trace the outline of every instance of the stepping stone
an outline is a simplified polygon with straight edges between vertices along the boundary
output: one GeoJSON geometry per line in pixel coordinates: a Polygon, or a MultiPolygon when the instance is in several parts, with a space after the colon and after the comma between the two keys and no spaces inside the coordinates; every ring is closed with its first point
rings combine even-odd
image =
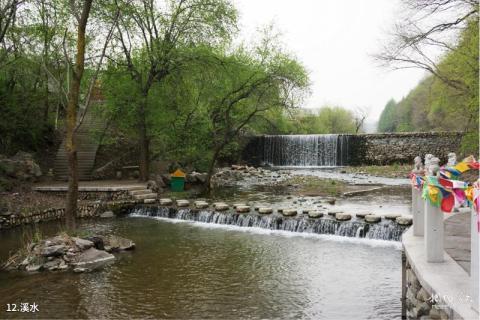
{"type": "Polygon", "coordinates": [[[331,205],[335,205],[336,201],[336,199],[334,198],[329,198],[331,199],[327,199],[326,202],[331,205]]]}
{"type": "Polygon", "coordinates": [[[190,204],[191,203],[187,200],[176,200],[176,205],[179,207],[188,207],[190,204]]]}
{"type": "Polygon", "coordinates": [[[234,205],[233,203],[233,208],[236,209],[237,207],[241,207],[241,206],[243,207],[248,205],[245,203],[235,203],[234,205]]]}
{"type": "Polygon", "coordinates": [[[365,216],[365,221],[371,223],[376,223],[381,221],[381,217],[377,215],[371,214],[365,216]]]}
{"type": "Polygon", "coordinates": [[[245,205],[238,205],[235,207],[234,205],[234,207],[238,213],[243,213],[250,212],[250,207],[245,205]]]}
{"type": "Polygon", "coordinates": [[[323,217],[324,213],[321,211],[313,211],[313,210],[308,212],[308,216],[311,218],[318,218],[323,217]]]}
{"type": "Polygon", "coordinates": [[[363,212],[359,213],[356,213],[356,217],[359,218],[363,219],[364,218],[368,215],[371,215],[371,213],[367,212],[363,212]]]}
{"type": "Polygon", "coordinates": [[[260,207],[258,210],[259,213],[262,214],[271,214],[273,211],[273,209],[268,207],[260,207]]]}
{"type": "Polygon", "coordinates": [[[282,208],[278,208],[277,211],[278,213],[282,213],[284,209],[282,208]]]}
{"type": "Polygon", "coordinates": [[[106,252],[107,251],[98,250],[94,248],[89,248],[78,255],[73,259],[72,263],[74,266],[92,270],[97,268],[103,265],[107,262],[115,259],[114,255],[106,252]]]}
{"type": "Polygon", "coordinates": [[[111,211],[107,211],[103,212],[100,216],[100,218],[111,218],[115,217],[114,213],[111,211]]]}
{"type": "Polygon", "coordinates": [[[147,204],[152,204],[156,202],[156,199],[144,199],[144,203],[147,204]]]}
{"type": "Polygon", "coordinates": [[[166,198],[161,198],[160,201],[160,205],[168,206],[173,204],[173,203],[172,199],[166,198]]]}
{"type": "Polygon", "coordinates": [[[303,209],[298,211],[303,214],[308,214],[310,210],[311,211],[315,211],[311,209],[303,209]]]}
{"type": "Polygon", "coordinates": [[[218,203],[214,203],[213,205],[216,211],[224,211],[229,209],[229,208],[228,204],[221,202],[216,202],[218,203]]]}
{"type": "Polygon", "coordinates": [[[395,219],[401,216],[401,214],[397,214],[393,213],[395,214],[385,214],[385,219],[392,220],[397,220],[395,219]]]}
{"type": "Polygon", "coordinates": [[[328,211],[328,215],[332,216],[336,216],[336,214],[340,213],[344,213],[341,211],[328,211]]]}
{"type": "Polygon", "coordinates": [[[195,201],[194,204],[195,208],[199,209],[203,209],[208,208],[209,204],[205,201],[202,201],[198,200],[200,201],[195,201]]]}
{"type": "Polygon", "coordinates": [[[412,222],[412,217],[408,216],[399,216],[401,217],[397,217],[395,221],[399,224],[402,225],[411,225],[413,221],[412,222]]]}
{"type": "Polygon", "coordinates": [[[351,215],[346,213],[345,213],[340,212],[335,214],[335,218],[340,221],[346,221],[351,219],[351,215]]]}
{"type": "Polygon", "coordinates": [[[282,214],[285,216],[295,216],[297,214],[297,210],[293,209],[283,209],[282,214]]]}

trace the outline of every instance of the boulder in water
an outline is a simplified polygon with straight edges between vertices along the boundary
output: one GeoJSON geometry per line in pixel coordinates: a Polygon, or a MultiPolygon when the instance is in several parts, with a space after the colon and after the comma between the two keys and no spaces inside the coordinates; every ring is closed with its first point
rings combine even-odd
{"type": "Polygon", "coordinates": [[[225,211],[229,209],[229,208],[228,204],[227,204],[223,202],[216,202],[218,203],[214,203],[213,205],[216,211],[225,211]]]}
{"type": "Polygon", "coordinates": [[[208,208],[209,205],[208,202],[200,200],[199,201],[195,201],[194,203],[194,207],[198,209],[203,209],[208,208]]]}
{"type": "Polygon", "coordinates": [[[114,215],[113,211],[107,211],[103,212],[101,215],[100,213],[100,218],[112,218],[116,216],[114,215]]]}
{"type": "Polygon", "coordinates": [[[371,223],[376,223],[381,221],[381,217],[377,215],[371,214],[365,216],[365,221],[371,223]]]}
{"type": "Polygon", "coordinates": [[[104,242],[105,250],[109,252],[125,251],[129,250],[133,250],[135,247],[135,243],[132,241],[128,239],[117,236],[112,235],[104,238],[104,242]]]}
{"type": "Polygon", "coordinates": [[[176,200],[176,203],[177,207],[188,207],[190,204],[191,203],[187,200],[176,200]]]}
{"type": "Polygon", "coordinates": [[[258,210],[259,213],[262,214],[271,214],[273,211],[273,209],[268,207],[260,207],[258,210]]]}
{"type": "Polygon", "coordinates": [[[336,201],[336,199],[334,198],[328,198],[326,202],[331,205],[335,205],[336,201]]]}
{"type": "Polygon", "coordinates": [[[19,250],[2,268],[9,270],[24,270],[29,272],[44,271],[59,271],[72,269],[76,272],[80,272],[95,269],[105,264],[106,262],[114,260],[114,256],[109,252],[102,250],[104,247],[110,251],[132,250],[136,245],[130,240],[112,235],[107,237],[97,236],[87,239],[76,237],[71,237],[66,234],[61,235],[29,244],[26,248],[19,250]]]}
{"type": "Polygon", "coordinates": [[[317,211],[317,210],[315,211],[309,211],[308,214],[309,218],[319,218],[323,217],[324,213],[321,211],[317,211]]]}
{"type": "Polygon", "coordinates": [[[363,219],[364,218],[368,215],[370,215],[373,213],[365,212],[359,212],[361,213],[356,213],[356,217],[359,218],[363,219]]]}
{"type": "Polygon", "coordinates": [[[343,213],[339,212],[341,213],[336,213],[335,216],[336,220],[342,221],[346,221],[351,219],[351,215],[347,213],[343,213]]]}
{"type": "Polygon", "coordinates": [[[400,225],[411,225],[413,222],[412,217],[408,216],[401,216],[399,217],[398,217],[394,220],[400,225]]]}
{"type": "Polygon", "coordinates": [[[236,212],[241,213],[245,213],[250,212],[250,207],[245,205],[238,205],[235,207],[236,211],[236,212]]]}
{"type": "Polygon", "coordinates": [[[344,213],[341,211],[337,211],[333,210],[335,211],[328,211],[328,215],[332,216],[336,216],[336,214],[340,213],[344,213]]]}
{"type": "Polygon", "coordinates": [[[81,250],[85,250],[90,248],[94,246],[94,242],[91,241],[87,239],[78,238],[76,237],[72,237],[72,239],[75,243],[76,246],[81,250]]]}
{"type": "Polygon", "coordinates": [[[160,201],[160,205],[164,206],[168,206],[173,204],[173,203],[172,199],[166,198],[162,198],[158,201],[160,201]]]}
{"type": "Polygon", "coordinates": [[[282,214],[285,216],[295,216],[297,214],[297,210],[295,209],[283,209],[282,214]]]}
{"type": "Polygon", "coordinates": [[[233,206],[234,210],[235,209],[240,206],[243,206],[241,207],[246,206],[248,205],[245,203],[234,203],[233,206]]]}
{"type": "Polygon", "coordinates": [[[82,271],[84,271],[96,269],[102,266],[107,262],[114,260],[114,256],[106,251],[98,250],[94,248],[90,248],[78,255],[73,259],[72,264],[75,268],[79,267],[83,269],[82,271]]]}
{"type": "Polygon", "coordinates": [[[385,219],[392,220],[397,220],[395,219],[401,216],[401,214],[397,214],[393,213],[395,214],[385,214],[385,219]]]}
{"type": "Polygon", "coordinates": [[[60,245],[52,245],[43,247],[40,252],[43,257],[54,257],[63,255],[66,250],[66,246],[62,244],[58,244],[60,245]]]}

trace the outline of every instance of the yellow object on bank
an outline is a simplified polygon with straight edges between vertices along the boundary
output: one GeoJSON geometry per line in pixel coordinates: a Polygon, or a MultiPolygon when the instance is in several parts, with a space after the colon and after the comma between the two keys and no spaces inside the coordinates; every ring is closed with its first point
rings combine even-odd
{"type": "Polygon", "coordinates": [[[186,174],[182,171],[179,169],[178,169],[173,173],[170,175],[173,177],[186,177],[186,174]]]}

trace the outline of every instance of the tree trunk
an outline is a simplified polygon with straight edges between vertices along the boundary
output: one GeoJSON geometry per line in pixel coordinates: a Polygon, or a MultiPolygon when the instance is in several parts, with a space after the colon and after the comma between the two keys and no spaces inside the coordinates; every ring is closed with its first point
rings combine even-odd
{"type": "Polygon", "coordinates": [[[80,87],[84,69],[85,51],[85,32],[92,1],[93,0],[85,0],[83,5],[81,17],[78,22],[77,41],[77,52],[71,85],[69,89],[67,110],[66,133],[66,140],[65,147],[67,155],[69,168],[69,176],[65,210],[65,223],[68,231],[74,231],[76,228],[76,217],[78,194],[78,163],[76,145],[75,129],[77,120],[77,107],[79,103],[80,87]]]}
{"type": "Polygon", "coordinates": [[[78,163],[76,145],[75,129],[77,121],[77,108],[79,96],[80,82],[75,75],[74,77],[69,92],[69,96],[67,108],[66,137],[65,150],[66,150],[69,168],[68,187],[66,202],[65,221],[67,230],[71,231],[76,229],[75,219],[77,207],[78,191],[78,163]]]}
{"type": "Polygon", "coordinates": [[[147,97],[148,93],[144,95],[139,107],[139,122],[138,126],[139,132],[140,152],[139,157],[140,155],[139,164],[140,172],[139,181],[147,181],[149,178],[149,140],[147,135],[146,114],[147,97]]]}
{"type": "Polygon", "coordinates": [[[45,102],[44,113],[44,117],[43,121],[46,127],[48,124],[50,107],[49,102],[49,94],[48,83],[49,79],[47,74],[46,76],[46,78],[45,83],[46,81],[45,90],[45,102]]]}
{"type": "Polygon", "coordinates": [[[204,188],[206,194],[210,194],[212,188],[211,187],[211,179],[214,173],[215,165],[216,163],[221,150],[222,150],[223,146],[219,147],[217,147],[214,152],[211,163],[210,164],[205,183],[204,188]]]}

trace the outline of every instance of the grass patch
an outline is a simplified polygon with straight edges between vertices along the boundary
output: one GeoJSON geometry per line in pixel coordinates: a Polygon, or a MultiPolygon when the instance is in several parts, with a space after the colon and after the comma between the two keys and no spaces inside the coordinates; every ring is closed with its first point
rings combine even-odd
{"type": "Polygon", "coordinates": [[[367,174],[369,175],[382,177],[395,178],[406,178],[412,169],[413,165],[403,164],[391,164],[393,165],[379,166],[366,166],[346,167],[345,169],[347,173],[367,174]]]}
{"type": "Polygon", "coordinates": [[[344,192],[347,185],[346,183],[337,180],[329,179],[320,179],[315,177],[307,176],[296,176],[284,182],[287,185],[292,185],[296,187],[296,193],[306,196],[339,196],[344,192]]]}

